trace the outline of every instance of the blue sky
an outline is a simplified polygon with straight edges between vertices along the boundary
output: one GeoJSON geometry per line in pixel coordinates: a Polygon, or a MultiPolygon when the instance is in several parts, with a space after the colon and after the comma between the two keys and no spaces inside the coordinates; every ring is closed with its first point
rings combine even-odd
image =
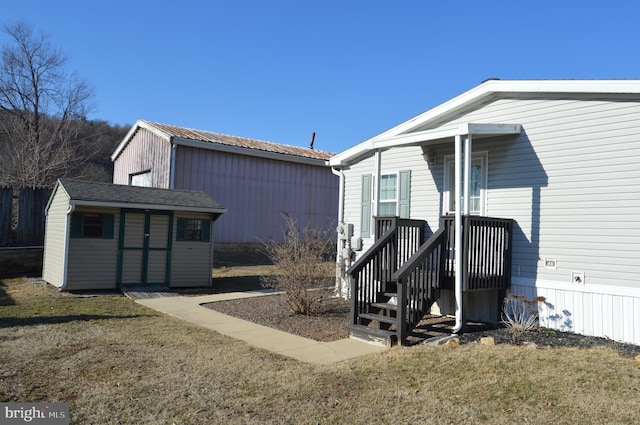
{"type": "MultiPolygon", "coordinates": [[[[638,53],[640,2],[632,1],[464,1],[384,1],[370,0],[278,1],[239,0],[211,1],[114,1],[102,2],[34,0],[23,2],[14,1],[3,3],[0,23],[24,20],[46,34],[71,57],[67,68],[90,80],[95,88],[97,109],[90,117],[122,125],[141,119],[306,147],[316,131],[315,148],[340,152],[461,93],[489,78],[514,79],[621,79],[640,78],[640,57],[638,53]]],[[[8,39],[2,33],[0,43],[8,39]]]]}

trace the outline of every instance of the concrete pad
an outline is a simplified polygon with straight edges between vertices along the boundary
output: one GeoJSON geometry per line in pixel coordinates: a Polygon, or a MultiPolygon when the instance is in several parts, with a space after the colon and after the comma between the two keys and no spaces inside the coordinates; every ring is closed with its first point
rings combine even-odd
{"type": "Polygon", "coordinates": [[[371,344],[353,339],[346,339],[330,342],[320,342],[281,331],[230,316],[202,306],[201,304],[218,301],[274,294],[271,290],[260,291],[240,292],[190,297],[180,296],[154,298],[135,300],[140,304],[180,319],[215,331],[219,333],[245,342],[253,346],[287,356],[303,362],[317,364],[328,364],[378,352],[384,351],[385,347],[371,344]]]}

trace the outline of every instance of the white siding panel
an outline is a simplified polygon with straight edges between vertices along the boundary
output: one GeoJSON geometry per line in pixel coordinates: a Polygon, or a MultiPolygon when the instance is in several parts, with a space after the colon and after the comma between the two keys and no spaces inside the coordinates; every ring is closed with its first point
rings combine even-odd
{"type": "Polygon", "coordinates": [[[68,238],[66,226],[67,222],[68,198],[63,190],[57,190],[50,205],[46,219],[46,225],[43,262],[43,279],[54,286],[59,287],[63,286],[64,272],[64,251],[68,238]]]}
{"type": "Polygon", "coordinates": [[[607,286],[571,285],[563,282],[547,281],[540,281],[536,283],[527,279],[515,279],[509,293],[526,295],[528,299],[538,296],[543,296],[547,299],[540,309],[540,322],[541,326],[553,329],[590,335],[607,338],[622,342],[640,344],[640,330],[638,330],[640,313],[640,290],[621,286],[607,286]]]}

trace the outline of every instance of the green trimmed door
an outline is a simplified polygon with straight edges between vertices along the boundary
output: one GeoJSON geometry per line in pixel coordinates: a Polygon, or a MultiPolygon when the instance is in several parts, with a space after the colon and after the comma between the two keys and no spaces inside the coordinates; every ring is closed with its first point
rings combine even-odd
{"type": "Polygon", "coordinates": [[[120,221],[119,250],[118,267],[118,285],[156,285],[169,283],[173,216],[171,212],[154,212],[138,210],[125,210],[121,212],[120,221]]]}

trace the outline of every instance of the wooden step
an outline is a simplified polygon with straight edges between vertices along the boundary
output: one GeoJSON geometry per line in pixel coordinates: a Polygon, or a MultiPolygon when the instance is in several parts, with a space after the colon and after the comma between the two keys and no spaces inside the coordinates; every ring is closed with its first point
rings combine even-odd
{"type": "Polygon", "coordinates": [[[373,302],[375,303],[371,303],[371,307],[393,311],[397,311],[397,304],[392,304],[384,302],[373,302]]]}
{"type": "Polygon", "coordinates": [[[361,340],[369,343],[391,347],[397,343],[397,337],[395,331],[376,329],[361,325],[349,325],[349,334],[350,338],[361,340]]]}
{"type": "Polygon", "coordinates": [[[368,320],[375,321],[382,323],[395,324],[396,322],[396,318],[394,317],[386,316],[381,314],[367,313],[361,313],[360,315],[359,313],[359,318],[368,320]]]}

